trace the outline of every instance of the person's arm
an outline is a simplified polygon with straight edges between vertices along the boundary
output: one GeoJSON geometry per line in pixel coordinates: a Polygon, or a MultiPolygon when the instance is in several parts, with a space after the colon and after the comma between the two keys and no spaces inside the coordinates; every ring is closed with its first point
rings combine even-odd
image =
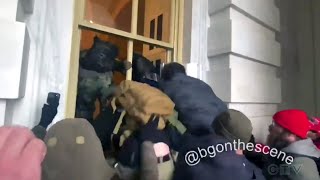
{"type": "Polygon", "coordinates": [[[57,106],[52,106],[45,104],[43,106],[40,120],[39,124],[32,129],[32,131],[36,137],[42,140],[43,140],[46,135],[47,131],[47,128],[52,122],[57,113],[57,106]]]}
{"type": "Polygon", "coordinates": [[[35,136],[39,139],[44,140],[45,136],[46,136],[47,130],[43,127],[39,125],[36,126],[31,130],[35,136]]]}

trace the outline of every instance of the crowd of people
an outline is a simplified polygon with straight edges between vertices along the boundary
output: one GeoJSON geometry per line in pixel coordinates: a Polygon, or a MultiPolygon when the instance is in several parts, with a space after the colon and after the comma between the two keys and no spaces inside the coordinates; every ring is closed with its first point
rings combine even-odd
{"type": "Polygon", "coordinates": [[[98,120],[94,121],[78,118],[61,120],[48,129],[56,113],[43,114],[40,123],[31,130],[23,127],[0,127],[0,180],[128,180],[233,180],[249,180],[253,179],[262,180],[319,180],[319,173],[320,153],[319,148],[320,126],[318,118],[314,118],[302,110],[296,109],[282,110],[274,114],[272,123],[269,127],[269,133],[266,143],[260,145],[266,152],[241,148],[220,151],[213,154],[213,147],[233,142],[239,142],[256,144],[250,119],[240,111],[229,109],[225,103],[217,97],[210,86],[198,79],[186,75],[184,67],[177,63],[168,63],[162,70],[160,82],[143,83],[126,80],[119,85],[108,102],[108,108],[104,109],[98,120]],[[273,156],[272,147],[292,157],[292,163],[287,163],[273,156]],[[190,152],[199,152],[191,157],[190,152]]]}

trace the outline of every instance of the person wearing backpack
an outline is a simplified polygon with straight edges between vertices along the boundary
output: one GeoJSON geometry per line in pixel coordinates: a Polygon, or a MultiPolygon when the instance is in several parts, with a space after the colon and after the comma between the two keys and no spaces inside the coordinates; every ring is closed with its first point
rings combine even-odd
{"type": "Polygon", "coordinates": [[[289,110],[278,111],[273,117],[273,123],[269,127],[269,134],[267,138],[267,145],[271,147],[286,153],[286,157],[291,156],[293,157],[293,162],[285,162],[275,158],[268,156],[268,163],[266,163],[263,172],[267,179],[272,179],[305,180],[319,180],[319,172],[317,166],[318,159],[320,158],[320,152],[317,148],[313,143],[311,139],[308,139],[307,134],[311,127],[311,123],[309,122],[307,114],[303,111],[298,109],[287,109],[289,110]],[[290,170],[286,172],[278,171],[278,173],[270,172],[270,166],[276,166],[278,167],[285,166],[290,170]]]}
{"type": "Polygon", "coordinates": [[[210,86],[204,82],[198,79],[191,77],[187,75],[184,66],[178,63],[172,62],[174,63],[169,63],[164,66],[161,72],[161,80],[159,84],[160,89],[175,103],[175,110],[177,113],[176,121],[175,119],[173,124],[177,124],[173,127],[169,126],[167,130],[169,133],[172,141],[172,145],[177,152],[179,152],[183,144],[183,137],[185,132],[191,133],[196,132],[200,129],[206,132],[213,132],[211,125],[213,121],[219,114],[228,110],[226,104],[218,97],[215,94],[210,86]]]}
{"type": "Polygon", "coordinates": [[[210,86],[204,82],[196,78],[187,75],[184,66],[178,63],[173,62],[165,65],[162,70],[161,76],[161,80],[159,85],[161,90],[175,103],[175,109],[178,113],[178,118],[188,131],[196,130],[200,128],[212,131],[211,127],[210,127],[214,119],[220,114],[227,111],[227,106],[220,98],[216,96],[214,92],[210,86]]]}
{"type": "Polygon", "coordinates": [[[121,82],[116,91],[115,98],[112,102],[113,109],[122,109],[121,115],[113,132],[112,140],[116,151],[115,159],[120,169],[130,169],[134,170],[128,175],[130,177],[124,179],[131,179],[139,175],[139,169],[141,166],[140,158],[142,154],[140,146],[141,146],[142,142],[148,141],[154,144],[156,154],[158,161],[158,180],[170,180],[173,173],[174,167],[173,158],[169,149],[170,143],[170,139],[165,129],[169,122],[169,118],[174,114],[174,104],[168,96],[156,88],[144,83],[126,80],[126,81],[121,82]]]}

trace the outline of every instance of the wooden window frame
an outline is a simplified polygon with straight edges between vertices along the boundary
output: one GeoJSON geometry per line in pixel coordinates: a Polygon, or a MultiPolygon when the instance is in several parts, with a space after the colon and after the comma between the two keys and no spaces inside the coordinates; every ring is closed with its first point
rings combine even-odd
{"type": "MultiPolygon", "coordinates": [[[[133,54],[133,50],[134,42],[139,41],[151,45],[159,47],[166,49],[167,53],[167,58],[169,61],[174,61],[182,64],[183,38],[184,4],[184,0],[172,0],[171,8],[170,35],[170,41],[166,42],[160,41],[143,36],[137,34],[138,14],[138,8],[139,0],[132,0],[131,32],[127,32],[117,29],[97,24],[92,23],[84,19],[85,11],[85,6],[86,0],[76,0],[74,3],[74,20],[73,25],[72,46],[70,63],[69,76],[68,86],[67,91],[65,115],[66,118],[75,118],[76,103],[79,67],[79,57],[81,38],[81,29],[87,29],[112,35],[123,37],[128,39],[127,54],[128,52],[128,61],[132,62],[133,54]]],[[[126,79],[131,80],[132,76],[132,69],[128,70],[126,79]]]]}

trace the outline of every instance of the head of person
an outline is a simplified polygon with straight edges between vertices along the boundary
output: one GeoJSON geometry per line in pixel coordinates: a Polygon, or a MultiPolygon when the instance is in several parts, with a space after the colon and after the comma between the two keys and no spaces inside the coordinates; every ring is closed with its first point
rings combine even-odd
{"type": "Polygon", "coordinates": [[[92,179],[101,180],[110,179],[115,175],[115,171],[107,165],[103,152],[101,143],[95,132],[95,131],[91,124],[86,119],[67,119],[58,122],[50,128],[44,140],[47,145],[47,154],[42,165],[42,180],[67,180],[71,179],[84,180],[92,179]]]}
{"type": "MultiPolygon", "coordinates": [[[[230,110],[221,114],[214,120],[212,124],[212,128],[213,128],[215,133],[226,138],[226,139],[231,142],[235,142],[234,141],[238,143],[239,141],[246,144],[250,142],[252,134],[253,129],[252,124],[248,117],[241,112],[236,110],[230,109],[230,110]]],[[[240,148],[242,148],[241,145],[240,148]]]]}
{"type": "Polygon", "coordinates": [[[311,127],[311,123],[310,123],[307,115],[304,111],[297,109],[287,109],[289,110],[285,110],[277,112],[273,117],[273,121],[271,125],[269,127],[269,134],[267,138],[267,145],[268,145],[275,148],[280,149],[284,148],[297,141],[302,140],[307,138],[307,135],[311,127]]]}
{"type": "Polygon", "coordinates": [[[178,63],[174,62],[171,63],[167,64],[163,67],[163,68],[161,72],[161,79],[165,81],[171,80],[176,74],[186,74],[186,71],[184,66],[178,63]]]}

